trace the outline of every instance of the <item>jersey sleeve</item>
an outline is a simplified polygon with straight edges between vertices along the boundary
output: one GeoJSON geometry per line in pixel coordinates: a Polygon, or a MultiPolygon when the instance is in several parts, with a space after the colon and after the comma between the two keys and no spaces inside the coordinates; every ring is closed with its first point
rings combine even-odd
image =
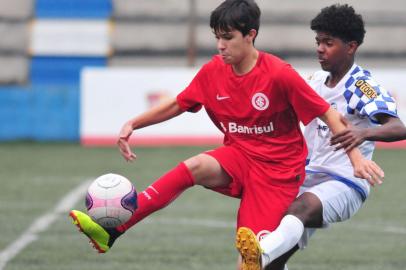
{"type": "Polygon", "coordinates": [[[313,119],[322,115],[329,109],[330,105],[311,88],[306,82],[292,67],[288,65],[280,71],[278,80],[280,84],[281,89],[285,89],[284,90],[287,96],[289,102],[292,106],[299,120],[305,125],[311,122],[313,119]]]}
{"type": "Polygon", "coordinates": [[[348,114],[353,114],[357,110],[362,116],[367,117],[374,123],[379,123],[375,116],[378,114],[387,114],[394,117],[398,117],[396,104],[393,98],[386,89],[377,84],[371,77],[365,75],[354,78],[350,77],[346,84],[346,88],[344,95],[348,105],[347,110],[348,114]]]}
{"type": "Polygon", "coordinates": [[[204,96],[203,94],[206,88],[207,77],[206,64],[199,71],[190,83],[182,92],[178,94],[177,98],[177,102],[181,109],[185,111],[192,112],[198,112],[202,107],[204,103],[204,96]]]}

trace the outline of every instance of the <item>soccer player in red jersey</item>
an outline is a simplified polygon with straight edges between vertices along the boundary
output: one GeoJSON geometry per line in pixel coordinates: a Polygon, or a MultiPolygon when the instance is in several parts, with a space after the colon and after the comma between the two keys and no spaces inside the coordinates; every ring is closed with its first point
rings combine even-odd
{"type": "MultiPolygon", "coordinates": [[[[166,206],[185,190],[194,185],[200,185],[226,195],[241,199],[237,220],[237,227],[247,227],[257,234],[261,234],[262,230],[272,230],[278,226],[286,210],[296,197],[305,174],[306,145],[298,122],[306,124],[317,117],[323,120],[335,133],[345,129],[339,114],[317,95],[291,66],[275,56],[257,50],[253,45],[259,29],[260,10],[254,1],[246,0],[226,0],[211,13],[210,25],[217,40],[217,47],[219,54],[203,66],[188,86],[178,96],[155,107],[125,123],[119,134],[118,145],[121,153],[127,161],[132,161],[137,157],[131,150],[128,141],[134,130],[165,121],[186,112],[197,112],[203,107],[213,122],[224,134],[224,145],[213,150],[202,153],[184,161],[156,181],[138,196],[138,209],[127,223],[113,230],[104,230],[109,236],[106,251],[110,248],[117,236],[153,212],[166,206]]],[[[354,165],[354,173],[361,177],[371,177],[378,182],[383,175],[382,170],[372,161],[364,159],[357,148],[348,153],[354,165]]],[[[95,243],[95,237],[90,236],[90,229],[84,233],[95,243]]]]}

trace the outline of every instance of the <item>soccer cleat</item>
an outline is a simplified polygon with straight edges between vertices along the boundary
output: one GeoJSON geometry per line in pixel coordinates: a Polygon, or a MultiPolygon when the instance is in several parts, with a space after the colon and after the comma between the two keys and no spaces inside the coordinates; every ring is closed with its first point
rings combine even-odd
{"type": "Polygon", "coordinates": [[[240,227],[237,232],[236,239],[236,247],[241,255],[242,259],[242,270],[262,270],[261,261],[262,249],[259,242],[256,237],[254,232],[248,228],[244,227],[240,227]]]}
{"type": "Polygon", "coordinates": [[[76,210],[72,210],[69,215],[73,220],[73,224],[77,226],[81,232],[85,234],[90,240],[90,242],[96,250],[100,253],[104,253],[108,251],[112,246],[114,242],[122,233],[114,228],[110,229],[104,228],[95,222],[86,214],[80,211],[76,210]]]}

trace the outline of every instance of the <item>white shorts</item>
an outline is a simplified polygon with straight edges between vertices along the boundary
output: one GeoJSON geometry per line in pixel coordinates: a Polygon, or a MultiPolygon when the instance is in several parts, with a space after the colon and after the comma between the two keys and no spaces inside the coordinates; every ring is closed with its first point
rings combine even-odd
{"type": "MultiPolygon", "coordinates": [[[[362,199],[359,193],[352,188],[341,182],[333,180],[327,181],[314,186],[308,187],[303,186],[300,188],[299,195],[303,194],[305,192],[311,192],[319,198],[322,204],[323,210],[323,227],[328,227],[332,223],[344,221],[352,217],[361,207],[363,203],[362,199]]],[[[305,228],[303,235],[298,244],[301,249],[305,248],[311,235],[315,232],[316,228],[305,228]]]]}

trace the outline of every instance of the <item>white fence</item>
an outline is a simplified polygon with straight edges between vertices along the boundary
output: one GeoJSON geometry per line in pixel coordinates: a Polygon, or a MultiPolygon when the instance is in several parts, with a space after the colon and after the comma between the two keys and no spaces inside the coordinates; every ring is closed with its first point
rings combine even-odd
{"type": "MultiPolygon", "coordinates": [[[[186,87],[196,73],[198,69],[166,67],[160,68],[86,68],[82,73],[80,127],[81,142],[86,145],[99,144],[113,144],[117,138],[118,133],[122,125],[131,118],[141,113],[166,98],[175,96],[186,87]]],[[[138,144],[186,144],[221,143],[221,135],[203,110],[196,114],[187,113],[161,124],[141,129],[134,134],[134,142],[138,144]]],[[[406,93],[403,87],[403,79],[406,74],[406,70],[381,69],[373,72],[374,78],[397,98],[399,113],[402,119],[406,121],[406,93]]],[[[314,72],[314,70],[302,69],[298,72],[306,77],[314,72]]]]}

